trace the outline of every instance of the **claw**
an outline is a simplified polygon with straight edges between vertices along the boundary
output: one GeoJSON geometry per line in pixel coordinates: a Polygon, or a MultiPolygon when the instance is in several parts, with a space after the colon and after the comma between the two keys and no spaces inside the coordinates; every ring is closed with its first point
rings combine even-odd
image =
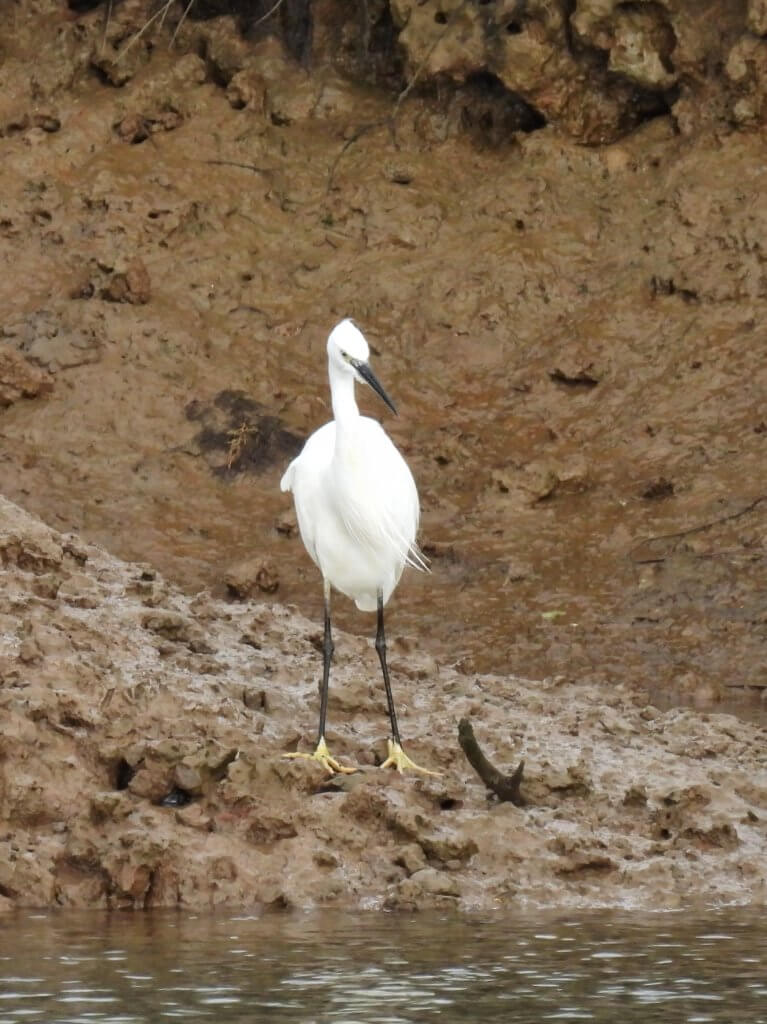
{"type": "Polygon", "coordinates": [[[388,741],[388,758],[379,766],[382,768],[395,767],[398,772],[402,773],[407,770],[418,772],[429,776],[440,777],[441,773],[424,768],[413,762],[410,758],[404,751],[401,745],[390,738],[388,741]]]}
{"type": "Polygon", "coordinates": [[[300,758],[317,761],[331,774],[339,773],[350,774],[354,773],[359,770],[357,767],[347,766],[340,763],[332,756],[323,737],[318,743],[316,748],[313,753],[301,752],[288,752],[281,755],[284,758],[300,758]]]}

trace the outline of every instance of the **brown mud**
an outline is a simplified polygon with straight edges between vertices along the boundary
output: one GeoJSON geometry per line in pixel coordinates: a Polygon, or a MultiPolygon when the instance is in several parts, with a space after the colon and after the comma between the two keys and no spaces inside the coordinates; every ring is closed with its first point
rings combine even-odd
{"type": "MultiPolygon", "coordinates": [[[[74,541],[68,546],[13,506],[3,505],[2,807],[8,849],[0,891],[7,905],[343,901],[404,906],[445,899],[482,907],[518,897],[544,903],[661,905],[692,897],[764,900],[765,731],[734,718],[653,707],[687,698],[704,708],[732,698],[759,703],[767,687],[766,229],[761,5],[731,6],[717,71],[703,76],[715,44],[682,3],[646,5],[649,19],[668,10],[681,62],[671,83],[668,54],[626,69],[626,33],[663,43],[665,32],[616,8],[612,36],[582,5],[560,92],[536,78],[511,82],[495,51],[462,40],[476,63],[461,70],[446,49],[470,4],[418,28],[401,2],[386,34],[381,3],[364,83],[336,8],[319,5],[310,61],[290,32],[245,35],[231,17],[185,22],[170,50],[171,25],[149,32],[116,59],[148,15],[134,2],[80,14],[43,2],[17,7],[2,43],[0,241],[0,492],[74,541]],[[415,757],[446,769],[441,784],[367,773],[350,791],[328,791],[309,768],[277,761],[278,751],[313,740],[321,589],[277,480],[302,438],[328,416],[323,342],[340,315],[356,316],[375,348],[375,367],[401,412],[385,424],[412,465],[423,499],[422,539],[434,572],[405,577],[390,608],[395,692],[415,757]],[[490,806],[457,746],[457,721],[467,713],[496,763],[525,761],[529,807],[490,806]],[[604,40],[620,89],[592,53],[604,40]],[[178,790],[185,808],[157,804],[178,790]]],[[[386,735],[369,620],[338,600],[339,651],[329,710],[337,752],[371,765],[386,735]]],[[[561,25],[507,32],[514,46],[556,46],[561,25]]]]}
{"type": "Polygon", "coordinates": [[[72,535],[58,534],[7,501],[0,499],[0,544],[5,584],[0,606],[0,712],[2,719],[0,905],[121,907],[242,905],[270,907],[348,906],[406,908],[440,905],[479,910],[509,905],[672,907],[689,902],[767,902],[764,854],[767,832],[766,729],[729,716],[678,709],[662,712],[618,684],[611,689],[559,681],[525,682],[512,677],[467,675],[396,643],[392,658],[404,735],[413,758],[442,772],[442,778],[414,778],[374,767],[385,757],[386,723],[371,642],[338,633],[328,742],[336,755],[362,766],[356,774],[331,778],[315,763],[280,759],[281,753],[309,740],[316,696],[317,625],[277,605],[227,604],[202,593],[190,599],[147,566],[126,564],[72,535]],[[466,716],[498,766],[526,757],[522,807],[491,801],[459,750],[455,723],[466,716]]]}

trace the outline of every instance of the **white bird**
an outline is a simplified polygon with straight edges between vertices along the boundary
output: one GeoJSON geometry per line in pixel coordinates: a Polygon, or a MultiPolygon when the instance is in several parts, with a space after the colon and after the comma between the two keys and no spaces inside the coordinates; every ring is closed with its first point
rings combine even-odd
{"type": "Polygon", "coordinates": [[[420,513],[417,488],[407,463],[377,421],[360,415],[355,398],[355,380],[368,384],[396,415],[396,409],[368,364],[369,347],[362,333],[350,319],[343,319],[331,332],[327,341],[328,369],[334,419],[311,434],[300,454],[291,462],[281,480],[281,490],[293,493],[299,529],[305,548],[322,573],[324,588],[323,678],[321,683],[318,740],[313,754],[296,752],[285,756],[315,758],[330,772],[356,770],[340,764],[328,751],[325,734],[330,664],[334,648],[331,633],[330,600],[331,586],[352,599],[361,611],[377,611],[376,647],[383,675],[391,727],[388,756],[382,765],[434,774],[413,763],[402,748],[388,672],[384,626],[384,608],[407,565],[426,571],[427,564],[415,541],[420,513]]]}

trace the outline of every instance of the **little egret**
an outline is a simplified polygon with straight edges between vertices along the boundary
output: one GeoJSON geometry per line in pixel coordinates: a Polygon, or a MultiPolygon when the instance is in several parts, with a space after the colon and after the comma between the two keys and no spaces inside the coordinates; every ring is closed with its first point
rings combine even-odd
{"type": "Polygon", "coordinates": [[[305,548],[322,573],[324,588],[323,674],[321,683],[318,740],[313,754],[298,752],[284,755],[318,760],[330,773],[355,771],[332,758],[325,739],[330,664],[334,648],[331,632],[330,599],[331,586],[353,600],[361,611],[377,611],[376,648],[381,664],[391,726],[388,755],[382,766],[436,774],[415,764],[402,749],[387,665],[383,610],[399,580],[405,564],[424,571],[428,566],[416,543],[420,504],[415,483],[407,463],[377,421],[360,415],[355,398],[355,379],[370,386],[396,415],[396,408],[368,364],[369,347],[361,331],[347,318],[333,329],[327,341],[328,369],[334,419],[311,434],[300,454],[290,463],[281,481],[281,491],[292,491],[300,532],[305,548]]]}

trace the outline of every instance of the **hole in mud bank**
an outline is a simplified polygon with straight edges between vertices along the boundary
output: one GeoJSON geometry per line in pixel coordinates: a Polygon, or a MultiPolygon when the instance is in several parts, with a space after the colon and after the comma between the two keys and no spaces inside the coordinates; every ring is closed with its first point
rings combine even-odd
{"type": "Polygon", "coordinates": [[[189,792],[179,787],[174,787],[163,799],[159,801],[159,806],[172,807],[183,807],[192,802],[193,797],[189,792]]]}
{"type": "Polygon", "coordinates": [[[67,6],[69,10],[77,14],[84,14],[96,9],[97,7],[101,6],[104,0],[68,0],[67,6]]]}
{"type": "Polygon", "coordinates": [[[522,33],[523,27],[520,22],[516,21],[511,21],[505,26],[505,30],[508,35],[518,35],[522,33]]]}
{"type": "Polygon", "coordinates": [[[111,89],[120,88],[126,83],[119,85],[111,78],[106,68],[102,67],[92,62],[87,67],[89,73],[97,79],[100,84],[111,89]]]}
{"type": "Polygon", "coordinates": [[[199,20],[206,20],[223,15],[230,15],[237,19],[239,30],[247,41],[257,41],[271,35],[278,36],[292,58],[302,63],[306,62],[311,53],[313,34],[313,20],[311,0],[280,0],[279,4],[271,0],[195,0],[189,15],[199,20]]]}
{"type": "Polygon", "coordinates": [[[439,11],[435,13],[434,18],[435,23],[441,25],[445,25],[448,20],[447,14],[443,11],[439,11]]]}
{"type": "Polygon", "coordinates": [[[311,0],[284,0],[279,8],[279,12],[282,41],[290,55],[301,64],[305,65],[311,54],[313,38],[313,20],[311,8],[311,0]]]}
{"type": "Polygon", "coordinates": [[[596,387],[599,383],[599,377],[589,372],[590,366],[573,373],[567,372],[559,368],[549,371],[548,376],[553,383],[564,386],[568,388],[578,388],[588,390],[596,387]]]}
{"type": "Polygon", "coordinates": [[[114,789],[121,791],[127,789],[130,782],[135,774],[136,769],[129,764],[123,757],[117,763],[114,769],[113,776],[113,781],[114,789]]]}
{"type": "Polygon", "coordinates": [[[696,290],[678,286],[675,283],[673,278],[665,278],[658,275],[653,275],[650,279],[650,292],[653,299],[659,296],[677,296],[687,303],[695,303],[699,301],[699,296],[696,290]]]}
{"type": "Polygon", "coordinates": [[[462,808],[462,801],[451,798],[444,798],[439,801],[439,806],[441,810],[456,810],[462,808]]]}
{"type": "Polygon", "coordinates": [[[496,75],[486,71],[480,71],[469,75],[461,92],[462,102],[461,121],[463,128],[479,142],[492,145],[499,145],[509,141],[516,132],[530,133],[546,126],[546,119],[538,110],[529,104],[518,94],[507,89],[496,75]]]}
{"type": "Polygon", "coordinates": [[[359,36],[349,36],[349,22],[340,23],[336,28],[337,35],[336,52],[345,51],[344,60],[354,71],[354,76],[360,80],[399,92],[405,85],[404,62],[404,51],[399,42],[399,28],[395,25],[390,4],[385,2],[379,6],[366,3],[360,5],[359,36]]]}
{"type": "Polygon", "coordinates": [[[662,500],[673,496],[675,492],[675,488],[673,482],[661,476],[646,485],[640,493],[640,497],[646,500],[651,501],[662,500]]]}
{"type": "Polygon", "coordinates": [[[644,123],[662,117],[669,116],[673,106],[679,98],[680,92],[679,87],[675,86],[664,91],[638,90],[630,106],[628,111],[631,128],[635,128],[644,123]]]}
{"type": "Polygon", "coordinates": [[[66,728],[73,729],[85,729],[89,730],[93,729],[93,724],[85,718],[73,713],[63,713],[59,719],[59,723],[66,728]]]}

